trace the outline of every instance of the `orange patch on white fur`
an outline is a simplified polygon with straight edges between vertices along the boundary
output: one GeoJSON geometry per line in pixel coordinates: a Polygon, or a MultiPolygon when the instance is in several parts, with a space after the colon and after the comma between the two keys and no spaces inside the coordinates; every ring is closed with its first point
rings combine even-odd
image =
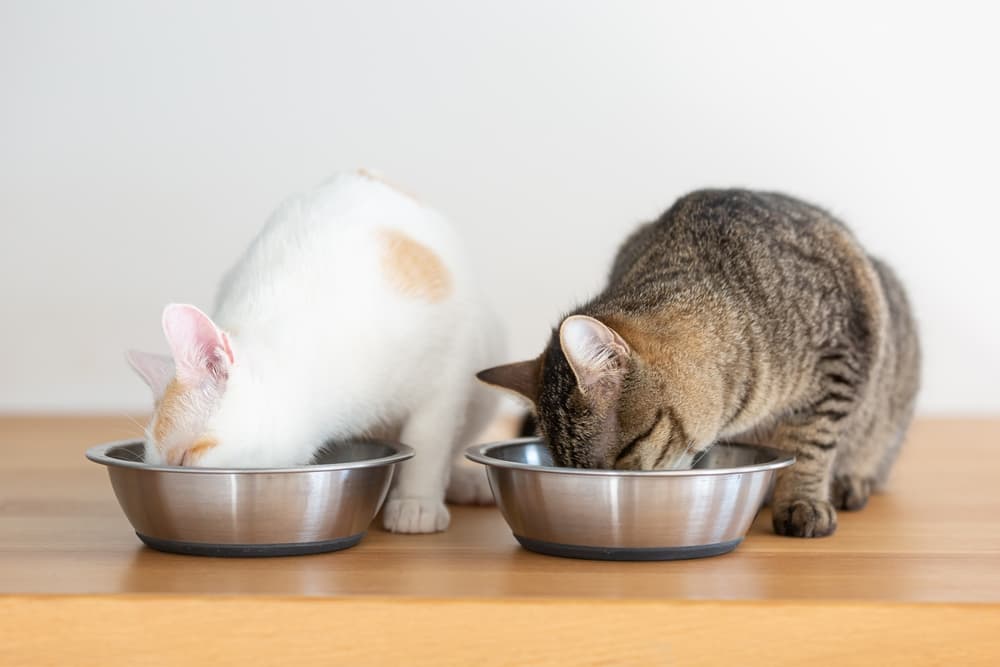
{"type": "Polygon", "coordinates": [[[154,429],[154,437],[158,443],[163,443],[174,428],[176,420],[180,416],[182,409],[181,403],[185,388],[178,380],[174,379],[167,386],[156,407],[156,421],[154,429]]]}
{"type": "Polygon", "coordinates": [[[389,284],[402,294],[434,303],[442,300],[447,297],[451,290],[451,277],[446,267],[440,259],[432,250],[397,230],[381,229],[378,234],[382,249],[382,270],[389,284]]]}
{"type": "Polygon", "coordinates": [[[208,437],[202,437],[193,444],[184,454],[181,461],[185,465],[190,465],[204,454],[208,450],[216,446],[218,442],[216,439],[208,437]]]}

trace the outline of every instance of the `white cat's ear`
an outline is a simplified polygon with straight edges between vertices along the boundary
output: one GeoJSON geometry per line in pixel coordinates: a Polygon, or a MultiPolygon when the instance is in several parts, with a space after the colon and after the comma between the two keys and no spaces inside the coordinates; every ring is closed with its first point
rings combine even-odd
{"type": "Polygon", "coordinates": [[[183,304],[170,304],[164,309],[162,321],[164,333],[172,353],[178,379],[194,384],[208,380],[220,382],[228,378],[229,370],[234,360],[228,337],[208,316],[194,306],[183,304]]]}
{"type": "Polygon", "coordinates": [[[539,391],[540,358],[534,360],[526,361],[503,365],[480,371],[476,376],[479,380],[488,384],[513,391],[533,402],[537,402],[539,391]]]}
{"type": "Polygon", "coordinates": [[[598,320],[588,316],[574,315],[565,319],[560,328],[560,345],[575,375],[581,392],[585,394],[602,385],[619,385],[628,359],[631,354],[630,347],[618,333],[598,320]]]}
{"type": "Polygon", "coordinates": [[[126,352],[126,359],[130,365],[142,378],[151,389],[156,400],[160,399],[165,392],[168,385],[175,375],[174,361],[169,356],[143,352],[135,350],[130,350],[126,352]]]}

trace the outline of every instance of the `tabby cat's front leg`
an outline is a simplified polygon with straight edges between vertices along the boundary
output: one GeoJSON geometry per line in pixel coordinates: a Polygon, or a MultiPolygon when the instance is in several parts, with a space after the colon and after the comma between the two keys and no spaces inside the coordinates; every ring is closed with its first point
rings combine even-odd
{"type": "Polygon", "coordinates": [[[837,514],[830,500],[830,486],[837,439],[837,430],[827,417],[820,414],[794,416],[780,423],[774,432],[773,445],[796,456],[796,462],[791,467],[779,472],[772,502],[773,526],[776,534],[797,537],[820,537],[832,534],[837,528],[837,514]]]}

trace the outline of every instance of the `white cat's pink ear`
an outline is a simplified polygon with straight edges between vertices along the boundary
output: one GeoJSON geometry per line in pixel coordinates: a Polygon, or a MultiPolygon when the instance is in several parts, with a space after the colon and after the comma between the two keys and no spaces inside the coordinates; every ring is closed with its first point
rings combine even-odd
{"type": "Polygon", "coordinates": [[[168,385],[175,375],[174,364],[170,356],[148,353],[130,349],[126,354],[126,359],[131,366],[149,386],[153,393],[156,400],[160,399],[165,392],[168,385]]]}
{"type": "Polygon", "coordinates": [[[599,386],[618,386],[631,352],[630,347],[618,333],[595,318],[575,314],[565,319],[560,328],[560,345],[577,379],[580,390],[585,394],[599,386]]]}
{"type": "Polygon", "coordinates": [[[183,304],[170,304],[163,311],[163,330],[172,353],[178,379],[193,383],[209,380],[219,382],[226,379],[234,359],[228,336],[204,313],[194,306],[183,304]]]}

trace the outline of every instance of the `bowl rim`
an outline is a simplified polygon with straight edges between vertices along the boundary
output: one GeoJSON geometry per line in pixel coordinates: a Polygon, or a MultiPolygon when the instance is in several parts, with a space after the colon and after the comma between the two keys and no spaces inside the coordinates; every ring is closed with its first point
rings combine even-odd
{"type": "Polygon", "coordinates": [[[778,470],[792,465],[796,460],[795,456],[771,447],[733,442],[724,442],[712,446],[722,446],[754,449],[767,453],[773,460],[746,466],[723,468],[661,470],[638,470],[589,469],[536,465],[503,460],[490,455],[491,451],[499,448],[534,443],[544,444],[540,437],[525,437],[476,445],[466,449],[465,456],[470,460],[488,467],[504,468],[548,474],[573,475],[610,478],[625,477],[692,477],[751,473],[778,470]]]}
{"type": "Polygon", "coordinates": [[[108,442],[91,447],[86,452],[86,458],[95,463],[111,468],[127,468],[153,472],[162,472],[186,474],[241,474],[252,475],[286,473],[301,473],[335,471],[375,467],[398,463],[413,458],[415,454],[414,450],[407,445],[393,441],[374,439],[360,439],[354,442],[372,443],[388,446],[393,449],[394,453],[384,457],[339,463],[318,464],[302,466],[259,468],[235,468],[195,467],[160,465],[149,465],[140,462],[124,460],[108,456],[107,452],[112,448],[129,445],[141,444],[145,445],[146,440],[139,438],[108,442]]]}

